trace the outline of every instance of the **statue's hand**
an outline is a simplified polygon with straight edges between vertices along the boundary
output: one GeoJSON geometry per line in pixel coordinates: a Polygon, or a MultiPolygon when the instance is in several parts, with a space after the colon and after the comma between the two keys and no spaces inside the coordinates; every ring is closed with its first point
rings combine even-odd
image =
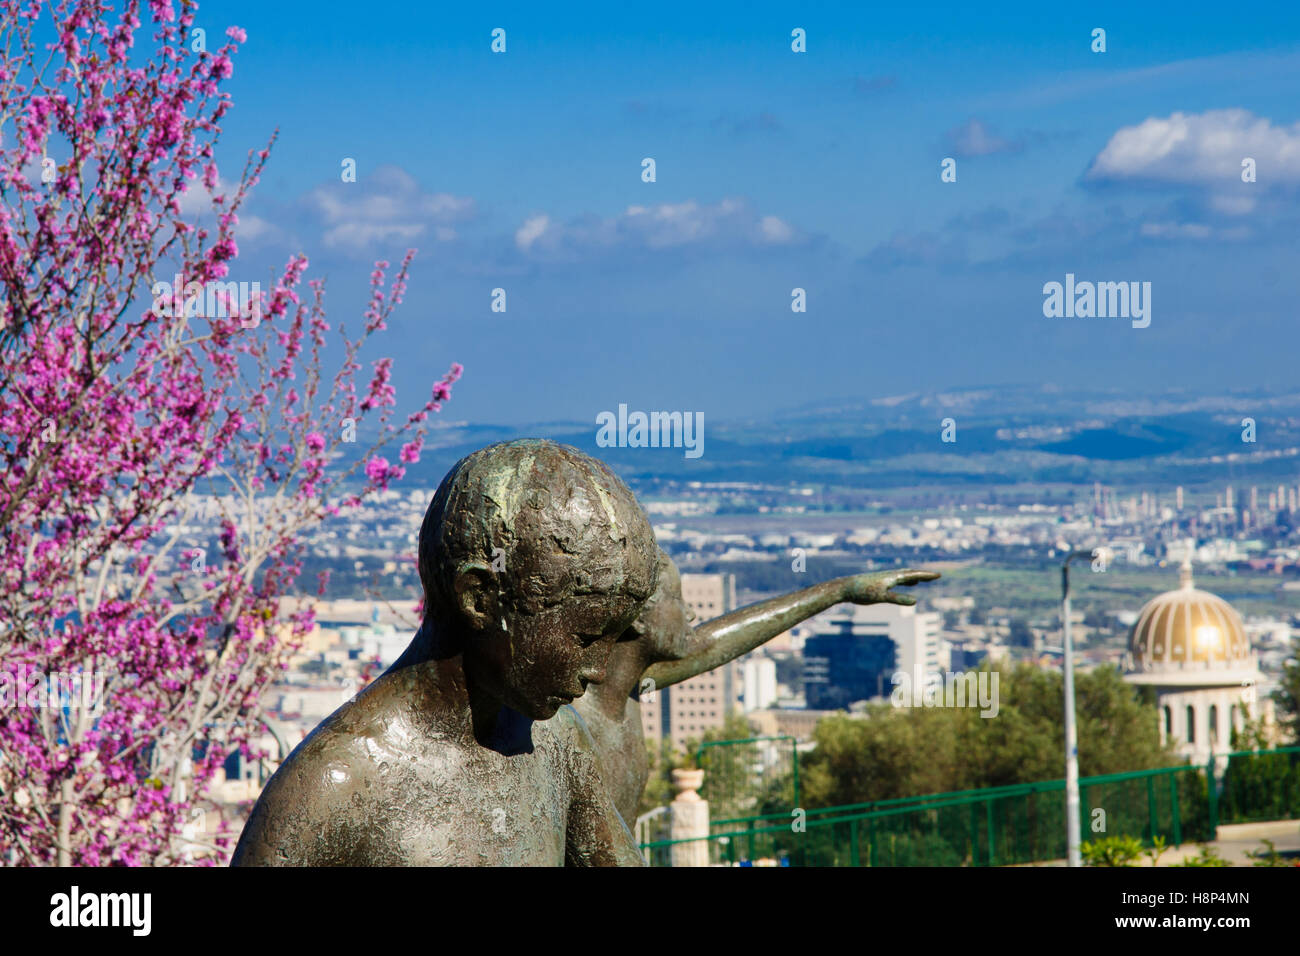
{"type": "Polygon", "coordinates": [[[889,603],[906,606],[915,605],[916,599],[910,596],[893,593],[890,589],[896,586],[909,586],[922,582],[938,579],[941,575],[936,572],[911,569],[860,574],[845,579],[845,601],[865,605],[880,603],[889,603]]]}

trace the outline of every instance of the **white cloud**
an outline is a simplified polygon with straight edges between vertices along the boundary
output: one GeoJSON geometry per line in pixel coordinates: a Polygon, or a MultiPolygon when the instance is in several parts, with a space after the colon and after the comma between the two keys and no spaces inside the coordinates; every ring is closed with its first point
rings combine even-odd
{"type": "Polygon", "coordinates": [[[1176,112],[1166,118],[1151,117],[1139,124],[1118,130],[1092,162],[1085,178],[1098,181],[1139,180],[1224,187],[1241,185],[1242,161],[1248,157],[1256,160],[1259,183],[1300,183],[1300,123],[1283,127],[1243,109],[1210,110],[1200,114],[1176,112]]]}
{"type": "Polygon", "coordinates": [[[1192,239],[1206,239],[1211,237],[1212,233],[1211,227],[1205,224],[1189,223],[1160,222],[1142,224],[1140,231],[1144,237],[1175,239],[1183,238],[1192,239]]]}
{"type": "Polygon", "coordinates": [[[525,253],[553,256],[626,246],[655,250],[707,245],[736,247],[782,245],[799,241],[795,229],[777,216],[757,216],[743,199],[729,198],[713,204],[702,204],[696,201],[629,206],[620,215],[605,218],[589,215],[559,224],[543,213],[529,218],[515,231],[515,245],[525,253]]]}
{"type": "Polygon", "coordinates": [[[775,216],[765,216],[760,221],[761,232],[765,240],[775,243],[789,242],[793,235],[793,231],[787,223],[775,216]]]}
{"type": "Polygon", "coordinates": [[[370,224],[354,221],[350,221],[327,230],[323,235],[326,246],[348,246],[362,248],[381,241],[393,239],[408,241],[418,238],[425,230],[424,226],[417,224],[370,224]]]}
{"type": "Polygon", "coordinates": [[[982,121],[972,118],[966,123],[949,131],[946,135],[948,146],[955,156],[963,158],[989,155],[1006,152],[1015,152],[1023,148],[1023,143],[1005,139],[997,135],[982,121]]]}
{"type": "Polygon", "coordinates": [[[1182,239],[1199,240],[1213,239],[1223,241],[1239,241],[1250,238],[1252,231],[1242,225],[1228,228],[1218,228],[1201,223],[1159,222],[1147,222],[1140,227],[1140,233],[1143,237],[1150,238],[1174,240],[1182,239]]]}
{"type": "Polygon", "coordinates": [[[1209,206],[1217,213],[1230,216],[1245,215],[1254,211],[1257,205],[1256,199],[1251,196],[1215,194],[1209,198],[1209,206]]]}
{"type": "Polygon", "coordinates": [[[390,240],[412,241],[430,233],[439,241],[452,241],[456,236],[453,224],[472,218],[475,213],[475,200],[446,193],[425,193],[414,178],[400,168],[392,165],[378,167],[368,175],[361,175],[356,183],[331,183],[312,190],[303,200],[308,210],[327,225],[323,235],[326,245],[360,248],[390,240]]]}
{"type": "Polygon", "coordinates": [[[537,239],[544,234],[549,224],[549,217],[545,215],[537,215],[526,220],[516,232],[515,239],[517,247],[526,252],[537,239]]]}
{"type": "Polygon", "coordinates": [[[237,238],[246,241],[256,241],[279,230],[269,221],[257,216],[244,214],[239,216],[239,224],[236,231],[237,238]]]}
{"type": "Polygon", "coordinates": [[[189,219],[212,211],[212,196],[221,194],[223,190],[219,179],[214,192],[209,192],[198,178],[189,182],[178,198],[178,203],[183,218],[189,219]]]}
{"type": "MultiPolygon", "coordinates": [[[[180,194],[178,200],[182,217],[188,220],[202,219],[211,220],[213,211],[212,199],[217,195],[225,195],[230,198],[228,186],[218,178],[212,191],[207,190],[200,179],[192,180],[180,194]]],[[[235,231],[236,240],[241,244],[251,244],[281,234],[282,230],[278,226],[266,219],[240,210],[235,231]]]]}

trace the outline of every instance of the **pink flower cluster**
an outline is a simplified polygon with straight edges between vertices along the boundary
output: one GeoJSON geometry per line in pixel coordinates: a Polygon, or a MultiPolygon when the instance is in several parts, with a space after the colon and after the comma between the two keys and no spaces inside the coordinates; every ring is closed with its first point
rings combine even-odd
{"type": "MultiPolygon", "coordinates": [[[[198,6],[189,0],[124,0],[117,15],[97,0],[0,0],[0,115],[14,117],[18,137],[0,144],[0,411],[0,670],[105,676],[102,712],[0,708],[0,860],[33,864],[158,864],[185,859],[182,831],[231,752],[256,757],[264,692],[313,623],[309,611],[286,604],[301,571],[302,531],[387,486],[419,458],[427,416],[449,398],[459,364],[434,385],[432,399],[396,426],[390,360],[378,360],[363,400],[356,389],[359,350],[402,300],[411,252],[385,289],[386,263],[377,264],[361,337],[343,340],[343,363],[331,380],[321,374],[327,333],[323,282],[305,279],[307,258],[296,255],[258,305],[261,322],[248,329],[237,316],[192,318],[158,315],[139,299],[156,275],[182,274],[201,283],[226,276],[237,259],[238,211],[259,179],[271,146],[251,154],[231,192],[213,198],[209,224],[182,217],[181,198],[192,184],[214,189],[220,180],[213,150],[231,99],[220,89],[247,34],[232,26],[221,49],[195,54],[187,42],[198,6]],[[221,515],[217,547],[207,556],[168,533],[217,477],[250,509],[221,515]],[[360,450],[345,441],[345,421],[375,437],[360,450]],[[50,57],[53,74],[36,77],[30,65],[50,57]],[[380,453],[400,441],[399,465],[380,453]],[[152,52],[136,50],[137,35],[151,37],[152,52]],[[153,22],[141,35],[142,13],[153,22]]],[[[230,841],[225,831],[198,858],[219,862],[230,841]]]]}

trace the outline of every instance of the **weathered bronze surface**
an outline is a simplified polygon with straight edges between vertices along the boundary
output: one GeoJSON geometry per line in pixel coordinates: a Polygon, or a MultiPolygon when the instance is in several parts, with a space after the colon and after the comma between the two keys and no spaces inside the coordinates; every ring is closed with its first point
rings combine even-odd
{"type": "Polygon", "coordinates": [[[461,460],[443,480],[426,515],[420,534],[419,569],[425,592],[425,618],[411,645],[389,671],[314,729],[270,779],[242,834],[231,865],[639,865],[642,861],[626,824],[632,820],[649,772],[638,698],[644,681],[659,689],[720,666],[838,602],[915,604],[890,588],[938,578],[939,574],[909,569],[841,578],[741,609],[693,628],[674,563],[656,547],[648,520],[625,485],[601,463],[572,448],[546,441],[524,440],[492,445],[461,460]]]}
{"type": "Polygon", "coordinates": [[[692,628],[693,613],[682,600],[680,576],[668,556],[659,552],[658,588],[640,617],[615,646],[604,683],[593,684],[574,706],[590,728],[600,755],[603,774],[615,805],[629,826],[634,823],[638,804],[649,775],[649,759],[644,740],[639,699],[642,688],[659,690],[712,669],[750,651],[802,621],[838,603],[914,605],[916,598],[892,592],[891,588],[937,579],[939,573],[908,569],[842,577],[740,609],[692,628]]]}
{"type": "Polygon", "coordinates": [[[419,568],[426,595],[424,624],[402,657],[379,679],[321,723],[270,779],[243,831],[232,865],[640,865],[641,858],[601,779],[594,740],[570,703],[605,677],[616,639],[636,621],[657,585],[659,555],[649,523],[626,486],[604,465],[568,446],[528,439],[489,446],[460,461],[442,482],[426,515],[420,535],[419,568]]]}

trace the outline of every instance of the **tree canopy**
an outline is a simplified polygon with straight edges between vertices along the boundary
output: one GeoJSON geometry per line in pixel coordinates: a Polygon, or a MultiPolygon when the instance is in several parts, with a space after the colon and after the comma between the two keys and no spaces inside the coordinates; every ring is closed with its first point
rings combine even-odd
{"type": "MultiPolygon", "coordinates": [[[[1061,674],[1021,665],[1013,669],[997,668],[999,707],[996,716],[982,717],[977,707],[922,707],[896,708],[884,703],[870,706],[865,719],[840,714],[820,721],[814,733],[815,747],[801,755],[802,801],[808,807],[834,806],[876,800],[1056,779],[1064,776],[1063,684],[1061,674]]],[[[1157,711],[1111,666],[1077,674],[1076,687],[1080,774],[1086,776],[1165,766],[1176,762],[1175,755],[1160,744],[1157,711]]]]}

